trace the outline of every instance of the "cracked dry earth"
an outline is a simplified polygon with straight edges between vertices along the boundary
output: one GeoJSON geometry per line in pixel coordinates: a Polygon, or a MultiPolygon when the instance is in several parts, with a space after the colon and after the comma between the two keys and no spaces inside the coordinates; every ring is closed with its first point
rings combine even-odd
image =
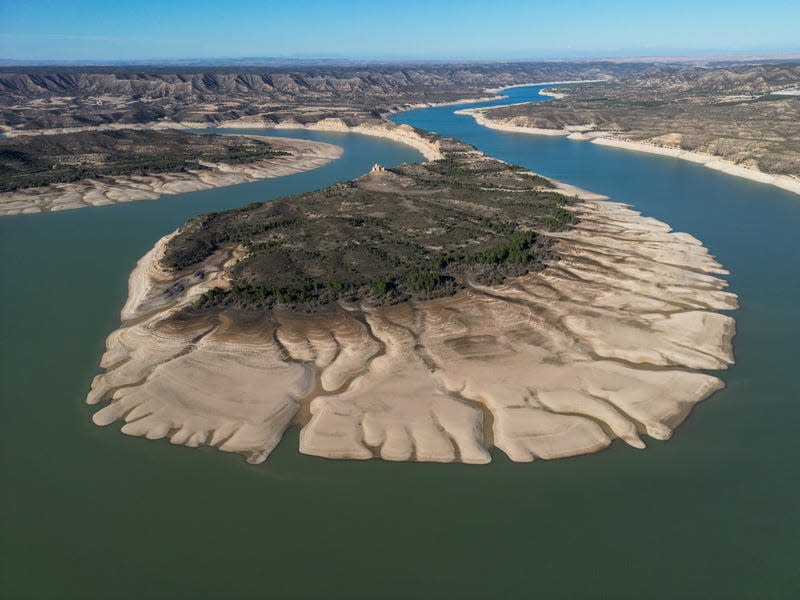
{"type": "Polygon", "coordinates": [[[205,289],[226,285],[225,271],[241,256],[239,249],[220,250],[193,275],[177,281],[158,264],[169,235],[139,262],[130,279],[130,296],[122,313],[123,325],[109,336],[101,365],[106,371],[95,378],[87,402],[105,404],[92,418],[100,426],[123,420],[122,433],[194,447],[207,445],[243,455],[251,464],[264,461],[290,426],[301,426],[300,452],[328,458],[487,463],[494,445],[516,462],[558,458],[600,451],[617,438],[636,448],[644,448],[643,435],[665,441],[696,404],[724,386],[721,379],[699,371],[725,368],[732,363],[733,318],[716,312],[737,308],[737,299],[718,276],[726,273],[699,241],[615,202],[584,201],[571,205],[580,220],[573,230],[555,234],[560,259],[543,270],[492,288],[473,286],[450,297],[386,307],[342,306],[323,315],[302,315],[285,309],[262,313],[185,310],[205,289]]]}

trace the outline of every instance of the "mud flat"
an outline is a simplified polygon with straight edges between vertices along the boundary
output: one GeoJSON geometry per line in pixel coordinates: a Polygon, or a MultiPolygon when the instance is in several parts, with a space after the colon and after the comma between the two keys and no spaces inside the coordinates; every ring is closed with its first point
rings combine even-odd
{"type": "Polygon", "coordinates": [[[87,402],[102,405],[92,418],[100,426],[122,421],[122,433],[194,447],[207,446],[240,454],[253,464],[266,459],[288,427],[299,426],[301,453],[333,459],[488,463],[492,446],[519,462],[566,457],[600,451],[618,439],[635,448],[644,448],[646,437],[665,441],[696,404],[724,386],[720,379],[701,371],[723,369],[733,363],[734,319],[719,312],[737,308],[737,296],[725,290],[724,269],[696,239],[621,204],[585,197],[567,205],[578,219],[573,228],[551,234],[557,256],[546,268],[490,287],[474,283],[449,297],[383,306],[343,301],[313,315],[280,306],[258,312],[227,307],[199,308],[196,300],[208,289],[231,286],[230,272],[247,251],[240,245],[224,245],[194,268],[174,273],[162,265],[170,235],[140,260],[131,276],[120,328],[111,334],[87,402]]]}
{"type": "Polygon", "coordinates": [[[593,124],[568,126],[558,129],[526,126],[524,118],[494,119],[487,116],[489,109],[462,109],[454,112],[458,114],[472,116],[478,125],[505,132],[550,136],[564,136],[569,139],[590,141],[595,144],[627,150],[666,156],[694,162],[730,175],[778,187],[800,195],[800,180],[796,176],[768,173],[705,153],[688,151],[677,148],[657,145],[653,143],[620,139],[611,132],[597,130],[593,124]]]}
{"type": "Polygon", "coordinates": [[[285,154],[241,164],[201,162],[203,169],[187,169],[181,172],[163,173],[141,176],[122,176],[99,179],[83,179],[75,182],[51,184],[47,186],[28,188],[0,194],[0,216],[57,211],[143,200],[155,200],[164,195],[171,195],[239,184],[258,180],[285,176],[318,168],[340,157],[343,151],[340,147],[327,143],[269,137],[265,139],[285,154]]]}

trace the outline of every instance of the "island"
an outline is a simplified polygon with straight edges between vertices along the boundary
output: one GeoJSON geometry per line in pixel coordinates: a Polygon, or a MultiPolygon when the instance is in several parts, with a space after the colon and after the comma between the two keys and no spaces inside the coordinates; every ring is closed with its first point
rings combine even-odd
{"type": "Polygon", "coordinates": [[[55,211],[141,200],[153,200],[165,195],[177,194],[283,176],[320,167],[341,156],[342,149],[332,144],[287,138],[235,135],[200,135],[178,130],[133,129],[128,127],[55,134],[31,135],[0,140],[0,216],[55,211]]]}
{"type": "Polygon", "coordinates": [[[635,448],[644,448],[646,437],[667,440],[696,404],[724,386],[710,371],[731,365],[735,321],[724,312],[737,308],[737,297],[726,290],[725,270],[697,239],[600,196],[546,179],[521,167],[496,160],[461,142],[406,128],[402,133],[428,149],[429,161],[387,169],[377,164],[369,174],[313,192],[198,217],[161,239],[133,270],[119,328],[111,334],[86,402],[100,407],[91,418],[102,427],[122,420],[122,433],[193,447],[208,446],[242,455],[250,464],[265,461],[289,428],[300,428],[300,453],[332,459],[488,463],[494,447],[518,463],[598,452],[618,439],[635,448]]]}

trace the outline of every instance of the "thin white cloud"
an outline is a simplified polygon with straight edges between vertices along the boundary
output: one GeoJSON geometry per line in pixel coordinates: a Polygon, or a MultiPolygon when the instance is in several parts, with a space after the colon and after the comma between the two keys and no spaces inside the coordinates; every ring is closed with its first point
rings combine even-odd
{"type": "Polygon", "coordinates": [[[112,36],[77,35],[54,33],[30,34],[22,34],[0,33],[0,39],[8,40],[51,41],[55,40],[72,41],[99,42],[151,42],[158,41],[179,42],[183,43],[197,41],[192,39],[179,39],[171,38],[167,40],[162,39],[156,40],[152,38],[140,37],[112,36]]]}

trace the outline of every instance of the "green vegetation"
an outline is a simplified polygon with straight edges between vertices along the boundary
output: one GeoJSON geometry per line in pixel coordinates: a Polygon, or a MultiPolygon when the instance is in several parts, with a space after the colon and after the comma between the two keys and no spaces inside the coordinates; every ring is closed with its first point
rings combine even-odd
{"type": "Polygon", "coordinates": [[[206,136],[176,131],[155,131],[115,130],[23,137],[0,141],[0,192],[82,180],[118,176],[137,176],[205,168],[200,162],[236,164],[275,157],[287,153],[276,150],[266,141],[240,136],[206,136]]]}
{"type": "Polygon", "coordinates": [[[558,231],[563,229],[572,222],[573,218],[572,214],[560,206],[556,206],[551,212],[543,221],[548,230],[553,231],[558,231]]]}
{"type": "Polygon", "coordinates": [[[444,159],[420,165],[408,164],[307,194],[194,218],[169,244],[162,263],[175,271],[197,269],[218,250],[242,246],[248,254],[229,271],[231,288],[210,290],[198,301],[201,307],[228,305],[250,308],[265,308],[277,304],[310,307],[323,305],[339,300],[366,300],[378,304],[397,303],[411,298],[424,299],[451,294],[472,282],[491,284],[538,269],[554,258],[549,237],[539,232],[563,229],[573,224],[572,213],[565,208],[568,199],[552,190],[550,182],[516,166],[486,157],[465,145],[447,140],[444,159]]]}

